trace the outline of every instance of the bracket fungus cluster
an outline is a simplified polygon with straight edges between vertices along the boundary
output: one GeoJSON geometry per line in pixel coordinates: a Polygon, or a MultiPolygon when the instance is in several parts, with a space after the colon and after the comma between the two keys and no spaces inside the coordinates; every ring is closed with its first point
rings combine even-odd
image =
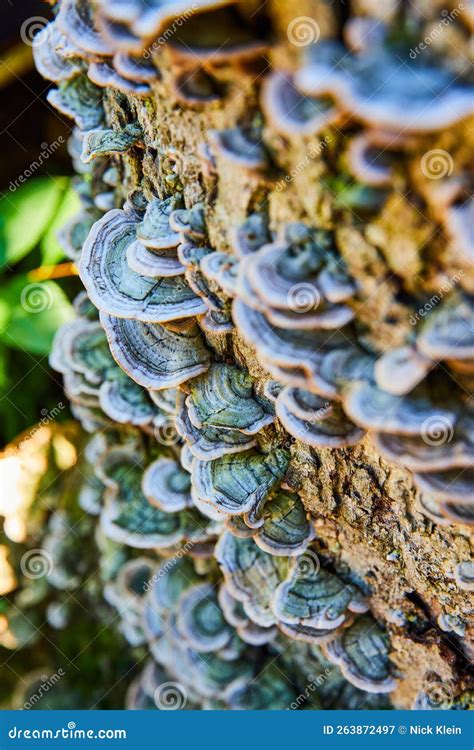
{"type": "Polygon", "coordinates": [[[369,50],[361,50],[348,53],[346,48],[333,42],[327,42],[310,48],[307,60],[295,76],[296,84],[305,95],[318,97],[324,94],[331,96],[341,110],[359,121],[392,132],[416,133],[427,129],[434,131],[454,125],[474,113],[469,87],[448,71],[419,60],[414,63],[408,58],[400,68],[400,57],[385,44],[372,44],[369,50]]]}
{"type": "MultiPolygon", "coordinates": [[[[183,686],[182,708],[285,708],[292,705],[312,674],[327,670],[327,677],[299,708],[381,708],[412,703],[420,686],[399,688],[410,665],[410,638],[419,639],[430,607],[440,654],[448,649],[447,631],[463,656],[472,652],[472,628],[458,625],[463,614],[460,596],[473,590],[468,527],[474,523],[473,465],[474,304],[467,270],[452,283],[445,297],[436,295],[436,282],[447,274],[446,253],[437,261],[433,225],[417,239],[421,273],[399,272],[399,257],[412,247],[396,241],[398,214],[378,214],[388,194],[413,194],[414,159],[474,114],[470,82],[434,58],[415,61],[389,32],[391,14],[382,23],[374,3],[356,2],[343,31],[344,45],[335,39],[340,23],[333,10],[324,38],[295,54],[272,56],[246,1],[188,2],[162,0],[61,0],[46,43],[34,44],[38,70],[59,86],[48,95],[52,104],[76,121],[69,148],[76,169],[82,209],[60,234],[66,254],[77,263],[85,291],[76,301],[77,319],[58,331],[50,362],[61,373],[75,415],[93,436],[82,508],[99,517],[100,533],[124,549],[126,560],[107,588],[107,600],[117,608],[125,638],[149,648],[149,661],[128,689],[128,708],[164,708],[160,690],[171,678],[183,686]],[[261,71],[227,111],[219,102],[247,71],[261,71]],[[434,539],[443,551],[443,570],[419,559],[434,539]],[[449,546],[459,558],[450,568],[450,582],[433,593],[432,582],[446,575],[449,546]],[[325,133],[333,147],[308,157],[311,140],[325,133]],[[423,580],[424,615],[409,599],[423,580]],[[280,170],[293,174],[282,191],[274,187],[280,170]],[[403,572],[398,554],[389,538],[405,548],[403,572]],[[263,73],[256,61],[268,54],[263,73]],[[402,582],[393,585],[395,563],[402,582]],[[165,32],[180,18],[173,35],[165,32]]],[[[466,237],[465,218],[455,215],[435,216],[443,239],[454,244],[466,237]]],[[[414,223],[435,194],[428,190],[413,198],[414,223]]],[[[404,7],[402,27],[423,29],[404,7]]]]}
{"type": "Polygon", "coordinates": [[[130,379],[116,363],[111,355],[104,331],[97,318],[92,320],[79,316],[76,320],[62,328],[54,340],[51,361],[54,368],[63,374],[65,390],[73,406],[79,408],[77,413],[85,428],[97,422],[105,427],[112,423],[128,424],[153,429],[165,416],[166,412],[154,403],[148,391],[130,379]]]}
{"type": "MultiPolygon", "coordinates": [[[[349,670],[348,664],[361,675],[359,683],[368,685],[374,698],[361,687],[345,683],[343,674],[318,646],[295,641],[292,646],[285,645],[286,637],[275,626],[255,623],[255,612],[250,615],[242,601],[242,595],[227,580],[217,588],[196,572],[189,560],[181,559],[155,565],[140,600],[142,623],[142,635],[148,643],[152,657],[141,674],[129,689],[129,708],[163,708],[164,698],[160,689],[170,678],[178,680],[182,694],[173,696],[180,708],[231,709],[279,709],[290,706],[298,694],[297,688],[308,669],[314,672],[324,664],[327,681],[321,681],[321,692],[307,699],[304,708],[317,708],[328,704],[333,699],[333,692],[345,684],[345,695],[341,700],[348,708],[374,700],[374,706],[386,707],[384,693],[390,688],[388,676],[382,676],[386,665],[386,641],[370,618],[362,618],[360,627],[354,637],[362,642],[354,649],[351,642],[338,658],[345,661],[343,668],[349,670]],[[285,655],[291,647],[301,654],[301,664],[294,660],[294,677],[291,682],[284,677],[285,655]],[[150,671],[153,671],[154,679],[150,685],[150,671]]],[[[138,572],[150,562],[140,559],[128,564],[128,571],[138,572]]],[[[264,567],[253,573],[254,585],[258,586],[259,576],[272,570],[264,567]]]]}

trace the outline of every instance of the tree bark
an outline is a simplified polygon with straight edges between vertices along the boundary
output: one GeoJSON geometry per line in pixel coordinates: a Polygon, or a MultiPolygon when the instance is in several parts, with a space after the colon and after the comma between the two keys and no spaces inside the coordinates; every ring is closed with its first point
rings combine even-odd
{"type": "MultiPolygon", "coordinates": [[[[439,287],[440,279],[460,269],[437,234],[437,226],[409,181],[408,172],[428,149],[445,148],[452,155],[457,169],[462,169],[473,138],[466,126],[417,139],[380,212],[362,220],[347,209],[334,210],[334,195],[328,187],[332,179],[348,177],[342,153],[347,133],[333,127],[309,138],[283,139],[264,124],[264,140],[275,162],[274,174],[253,174],[217,159],[216,173],[205,173],[199,149],[208,132],[263,121],[259,101],[260,85],[268,65],[294,67],[298,49],[288,42],[287,27],[294,17],[316,16],[322,36],[339,32],[342,21],[323,0],[293,0],[286,3],[270,2],[267,13],[278,42],[262,67],[223,67],[213,72],[228,87],[224,101],[201,107],[182,107],[170,93],[170,85],[176,73],[166,44],[153,54],[163,80],[154,84],[150,99],[141,100],[108,90],[105,94],[107,121],[114,128],[136,119],[144,131],[147,149],[124,156],[121,192],[116,204],[121,206],[129,191],[139,186],[165,197],[163,162],[167,155],[175,160],[187,208],[202,200],[205,204],[210,242],[215,250],[230,251],[230,232],[242,223],[258,204],[267,204],[273,230],[295,220],[335,231],[340,252],[359,287],[357,319],[364,331],[364,343],[379,353],[404,342],[412,307],[404,302],[404,293],[431,294],[439,287]]],[[[472,556],[472,536],[467,525],[437,525],[421,513],[411,473],[381,459],[368,436],[354,448],[317,451],[292,438],[278,426],[281,442],[290,446],[292,459],[288,482],[300,495],[316,526],[318,547],[334,559],[345,563],[371,586],[370,609],[391,636],[391,658],[402,676],[392,699],[396,708],[409,708],[430,679],[448,685],[456,697],[472,686],[469,665],[474,648],[472,622],[464,640],[439,628],[438,618],[442,613],[465,620],[472,603],[472,595],[460,589],[452,578],[456,564],[472,556]]],[[[217,357],[246,366],[260,387],[268,376],[235,329],[231,335],[205,334],[217,357]]]]}

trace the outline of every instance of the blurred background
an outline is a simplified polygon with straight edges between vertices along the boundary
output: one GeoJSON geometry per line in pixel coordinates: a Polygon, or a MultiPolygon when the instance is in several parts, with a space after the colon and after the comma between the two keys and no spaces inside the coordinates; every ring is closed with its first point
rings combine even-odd
{"type": "MultiPolygon", "coordinates": [[[[84,435],[72,420],[59,376],[49,368],[48,355],[57,327],[74,316],[71,302],[81,287],[74,266],[66,259],[56,237],[58,229],[80,208],[74,189],[67,143],[72,124],[45,101],[49,85],[34,69],[31,40],[52,16],[51,4],[42,0],[2,0],[0,12],[0,145],[0,491],[0,708],[122,708],[124,692],[140,654],[132,653],[113,626],[116,614],[103,599],[103,581],[96,565],[98,554],[93,532],[95,524],[77,504],[77,492],[82,481],[81,458],[84,435]]],[[[121,552],[112,549],[111,560],[121,552]]]]}
{"type": "Polygon", "coordinates": [[[78,200],[71,187],[71,167],[66,148],[71,124],[46,102],[48,84],[34,69],[31,42],[35,34],[52,14],[51,6],[41,0],[4,0],[1,11],[0,84],[2,103],[0,110],[0,141],[2,157],[0,161],[0,289],[0,439],[4,445],[44,415],[41,410],[52,408],[58,400],[60,384],[48,367],[47,357],[55,327],[72,314],[68,300],[79,288],[78,280],[72,276],[56,238],[57,228],[78,209],[78,200]]]}

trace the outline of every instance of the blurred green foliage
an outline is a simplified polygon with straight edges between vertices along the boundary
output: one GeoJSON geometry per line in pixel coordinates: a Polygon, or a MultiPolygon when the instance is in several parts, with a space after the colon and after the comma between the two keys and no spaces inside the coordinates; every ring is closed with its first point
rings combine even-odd
{"type": "MultiPolygon", "coordinates": [[[[87,467],[82,456],[85,436],[77,422],[65,421],[60,424],[51,423],[15,444],[11,460],[20,462],[24,473],[20,491],[13,497],[10,519],[17,518],[24,533],[13,542],[0,526],[0,582],[3,586],[0,596],[0,709],[19,708],[35,694],[34,709],[62,709],[123,708],[124,692],[136,673],[136,664],[146,656],[143,647],[132,648],[119,631],[120,618],[104,597],[104,587],[128,557],[128,550],[108,540],[99,540],[96,519],[86,514],[78,502],[78,494],[87,483],[87,467]],[[63,675],[57,684],[44,691],[30,679],[35,676],[63,675]],[[41,564],[41,554],[50,555],[51,565],[33,569],[27,558],[32,554],[41,564]],[[59,536],[59,543],[48,547],[52,535],[59,536]],[[59,621],[52,614],[52,610],[60,613],[59,621]]],[[[40,677],[39,683],[47,683],[46,677],[40,677]]]]}
{"type": "Polygon", "coordinates": [[[74,316],[70,300],[79,289],[78,278],[45,278],[49,275],[55,277],[54,266],[64,260],[64,254],[57,240],[57,231],[79,208],[79,200],[72,187],[70,177],[37,176],[0,196],[0,408],[1,440],[5,444],[27,427],[37,422],[44,411],[52,409],[60,397],[60,379],[49,370],[47,358],[55,332],[60,325],[74,316]]]}

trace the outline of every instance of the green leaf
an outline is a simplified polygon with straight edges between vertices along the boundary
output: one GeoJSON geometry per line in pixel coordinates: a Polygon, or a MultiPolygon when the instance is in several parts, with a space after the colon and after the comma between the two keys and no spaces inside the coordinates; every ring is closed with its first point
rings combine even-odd
{"type": "Polygon", "coordinates": [[[68,177],[49,177],[43,176],[31,179],[16,190],[5,193],[0,199],[0,267],[18,262],[36,247],[55,215],[68,183],[68,177]]]}
{"type": "Polygon", "coordinates": [[[57,233],[66,223],[70,219],[80,210],[80,201],[76,191],[69,186],[64,194],[63,199],[47,231],[41,239],[41,247],[42,263],[45,265],[53,265],[64,259],[64,252],[57,239],[57,233]]]}
{"type": "Polygon", "coordinates": [[[50,280],[42,282],[31,282],[26,275],[18,275],[1,292],[3,316],[3,324],[0,328],[0,339],[9,347],[27,351],[36,354],[45,354],[49,353],[54,335],[59,326],[75,317],[73,309],[65,294],[57,283],[50,280]],[[9,314],[4,313],[7,305],[9,314]]]}

